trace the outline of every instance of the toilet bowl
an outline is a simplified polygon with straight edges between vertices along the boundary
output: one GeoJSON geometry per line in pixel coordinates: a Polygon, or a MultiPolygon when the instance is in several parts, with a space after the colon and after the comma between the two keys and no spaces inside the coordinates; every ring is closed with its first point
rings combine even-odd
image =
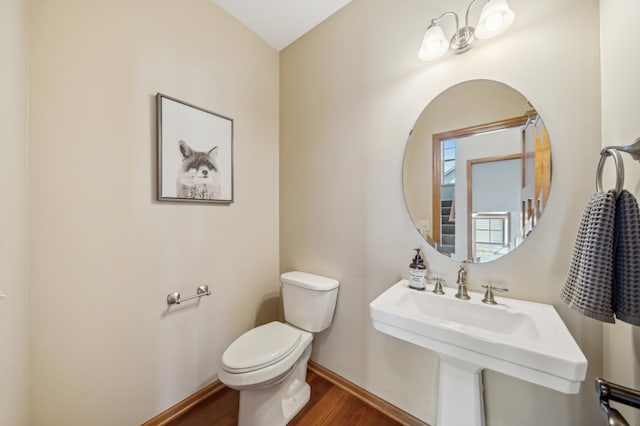
{"type": "Polygon", "coordinates": [[[293,418],[310,399],[310,387],[306,382],[307,364],[311,353],[313,333],[324,330],[331,324],[337,296],[338,281],[332,279],[298,271],[281,274],[281,281],[286,323],[276,321],[251,329],[239,337],[227,348],[222,357],[222,365],[219,372],[219,380],[229,387],[240,391],[239,415],[238,426],[283,426],[293,418]]]}

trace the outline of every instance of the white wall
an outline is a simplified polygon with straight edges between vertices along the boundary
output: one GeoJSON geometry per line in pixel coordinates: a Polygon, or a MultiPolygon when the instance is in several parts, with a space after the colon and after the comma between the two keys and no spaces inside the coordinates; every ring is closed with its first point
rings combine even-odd
{"type": "MultiPolygon", "coordinates": [[[[281,53],[281,177],[280,182],[281,270],[300,269],[337,278],[341,283],[334,325],[314,339],[314,360],[432,424],[436,418],[437,362],[435,354],[373,331],[367,303],[406,274],[412,249],[422,243],[405,209],[402,193],[401,166],[406,137],[424,107],[442,90],[464,80],[486,78],[506,82],[530,100],[545,120],[552,142],[553,184],[546,212],[526,243],[504,258],[487,264],[471,265],[469,275],[471,287],[477,289],[484,280],[501,281],[511,288],[510,296],[554,304],[589,360],[589,375],[579,395],[567,395],[488,371],[484,374],[488,425],[602,425],[602,418],[593,397],[593,376],[602,373],[602,325],[567,309],[559,300],[580,215],[591,193],[600,142],[600,91],[598,1],[575,0],[511,1],[517,17],[512,28],[499,38],[482,43],[463,56],[451,56],[426,65],[415,58],[429,18],[451,9],[463,12],[467,1],[379,0],[356,0],[281,53]]],[[[434,269],[447,272],[452,285],[458,265],[425,246],[426,257],[434,269]]]]}
{"type": "MultiPolygon", "coordinates": [[[[602,91],[602,146],[613,145],[628,145],[640,136],[640,87],[637,82],[640,71],[640,49],[627,49],[629,40],[638,40],[640,36],[637,20],[640,15],[640,3],[633,0],[600,0],[602,91]]],[[[640,390],[640,329],[619,321],[616,325],[606,325],[604,331],[604,378],[618,384],[640,390]]],[[[626,154],[622,154],[625,167],[625,186],[636,198],[640,198],[640,166],[626,154]]],[[[635,409],[615,404],[624,414],[630,424],[640,424],[640,413],[635,409]]],[[[614,185],[612,168],[608,168],[604,175],[609,181],[609,185],[614,185]]],[[[612,161],[608,160],[607,167],[611,166],[612,161]]]]}
{"type": "MultiPolygon", "coordinates": [[[[473,195],[473,206],[469,209],[468,202],[468,187],[467,164],[469,160],[510,155],[517,155],[522,153],[522,133],[519,127],[498,132],[484,133],[458,139],[456,146],[456,161],[458,165],[456,169],[455,202],[455,260],[462,261],[471,258],[472,254],[468,252],[468,211],[474,212],[483,211],[520,211],[521,187],[521,180],[513,179],[518,173],[510,174],[511,179],[507,179],[499,189],[489,183],[481,184],[474,178],[473,186],[478,185],[477,189],[471,191],[473,195]],[[478,209],[476,204],[480,199],[484,200],[485,205],[495,206],[489,210],[478,209]],[[484,187],[485,191],[480,190],[484,187]]],[[[496,164],[491,166],[493,175],[491,179],[495,181],[504,180],[505,170],[512,170],[513,166],[506,169],[504,164],[500,166],[496,164]],[[501,169],[502,173],[496,174],[495,168],[501,169]]],[[[522,165],[519,159],[520,164],[518,169],[521,175],[522,165]]],[[[474,167],[482,166],[478,164],[474,167]]]]}
{"type": "Polygon", "coordinates": [[[278,291],[278,53],[208,0],[115,0],[33,0],[30,4],[30,114],[30,265],[31,425],[138,425],[216,379],[222,353],[231,341],[255,324],[257,313],[270,309],[264,316],[277,316],[277,305],[265,302],[278,291]],[[234,119],[235,202],[228,206],[155,202],[155,92],[161,92],[234,119]],[[214,295],[167,310],[166,295],[174,290],[192,296],[198,284],[208,284],[214,295]]]}
{"type": "Polygon", "coordinates": [[[26,425],[28,421],[28,361],[27,272],[28,182],[27,147],[27,85],[26,81],[27,61],[26,1],[22,0],[4,0],[0,4],[0,90],[2,94],[0,105],[0,192],[3,196],[0,211],[0,294],[6,294],[6,299],[0,299],[0,424],[9,426],[26,425]]]}

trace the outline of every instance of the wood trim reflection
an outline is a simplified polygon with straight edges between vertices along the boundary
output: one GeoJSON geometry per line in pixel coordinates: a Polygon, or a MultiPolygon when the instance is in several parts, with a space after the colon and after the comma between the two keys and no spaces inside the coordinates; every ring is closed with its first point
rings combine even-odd
{"type": "MultiPolygon", "coordinates": [[[[520,126],[524,126],[531,114],[528,113],[524,115],[497,121],[476,125],[454,130],[433,134],[432,139],[432,180],[433,184],[432,191],[432,218],[433,240],[436,243],[441,244],[441,227],[440,225],[442,212],[441,209],[441,179],[442,151],[441,147],[444,140],[471,136],[482,133],[520,126]]],[[[471,252],[468,251],[467,259],[471,252]]],[[[524,170],[523,172],[523,182],[524,180],[524,170]]]]}
{"type": "Polygon", "coordinates": [[[441,239],[440,235],[441,231],[441,163],[441,148],[443,139],[439,138],[439,134],[434,134],[432,148],[433,152],[432,157],[432,180],[433,184],[432,189],[432,209],[433,213],[432,224],[433,234],[432,236],[434,243],[441,244],[441,239]]]}

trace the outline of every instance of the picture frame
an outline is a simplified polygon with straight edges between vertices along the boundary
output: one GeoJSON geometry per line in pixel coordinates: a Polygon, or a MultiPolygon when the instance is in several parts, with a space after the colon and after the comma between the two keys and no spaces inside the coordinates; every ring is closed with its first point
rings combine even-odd
{"type": "Polygon", "coordinates": [[[233,119],[163,94],[156,93],[157,121],[157,201],[228,204],[233,203],[233,119]]]}

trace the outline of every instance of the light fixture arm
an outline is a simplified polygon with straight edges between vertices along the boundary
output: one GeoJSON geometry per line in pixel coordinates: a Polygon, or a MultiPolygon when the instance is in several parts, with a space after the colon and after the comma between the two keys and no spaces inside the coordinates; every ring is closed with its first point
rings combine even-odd
{"type": "Polygon", "coordinates": [[[469,14],[470,10],[472,7],[478,0],[472,0],[472,1],[469,5],[466,10],[465,17],[465,28],[469,28],[469,14]]]}
{"type": "Polygon", "coordinates": [[[458,15],[454,12],[449,11],[444,13],[439,17],[434,19],[431,19],[431,22],[428,28],[428,29],[437,24],[445,18],[446,16],[450,15],[454,16],[456,24],[456,34],[458,33],[459,27],[459,19],[458,15]]]}

